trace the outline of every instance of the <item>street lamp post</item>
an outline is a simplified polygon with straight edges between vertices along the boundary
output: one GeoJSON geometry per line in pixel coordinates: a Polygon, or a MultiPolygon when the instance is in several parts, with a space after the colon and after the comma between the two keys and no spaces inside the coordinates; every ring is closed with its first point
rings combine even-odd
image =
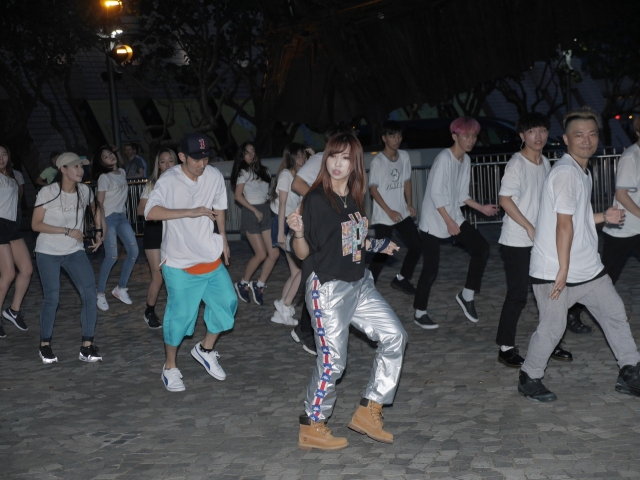
{"type": "Polygon", "coordinates": [[[110,30],[110,15],[119,14],[122,9],[122,4],[120,0],[103,0],[102,4],[105,9],[105,24],[104,28],[105,38],[105,53],[107,69],[110,106],[112,126],[113,136],[113,142],[116,146],[118,150],[121,150],[121,144],[119,122],[119,113],[117,93],[114,77],[114,70],[113,61],[109,54],[115,45],[111,38],[110,30]]]}

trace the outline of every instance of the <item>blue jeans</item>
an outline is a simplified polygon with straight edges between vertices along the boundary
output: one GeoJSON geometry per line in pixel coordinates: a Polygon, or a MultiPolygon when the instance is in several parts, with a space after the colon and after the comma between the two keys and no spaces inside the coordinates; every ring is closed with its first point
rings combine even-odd
{"type": "Polygon", "coordinates": [[[52,255],[36,252],[36,259],[44,295],[44,301],[40,316],[41,342],[51,342],[57,307],[59,303],[60,289],[60,267],[65,269],[80,294],[82,302],[81,320],[82,332],[82,341],[93,341],[95,327],[97,316],[95,281],[94,272],[84,250],[67,255],[52,255]]]}
{"type": "Polygon", "coordinates": [[[127,255],[123,263],[120,277],[118,287],[125,289],[139,253],[137,241],[134,233],[124,213],[113,213],[106,217],[107,233],[104,241],[105,257],[100,269],[98,284],[98,293],[104,293],[109,275],[118,258],[117,237],[119,237],[126,249],[127,255]]]}

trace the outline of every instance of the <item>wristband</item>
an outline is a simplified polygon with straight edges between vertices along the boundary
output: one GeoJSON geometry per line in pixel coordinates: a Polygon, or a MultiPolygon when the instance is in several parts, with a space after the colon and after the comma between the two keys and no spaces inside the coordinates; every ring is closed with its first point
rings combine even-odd
{"type": "Polygon", "coordinates": [[[67,227],[65,227],[65,230],[64,235],[67,236],[69,235],[70,231],[71,230],[67,227]]]}
{"type": "Polygon", "coordinates": [[[304,238],[304,234],[303,232],[302,236],[296,236],[294,233],[293,237],[296,238],[300,239],[304,238]]]}
{"type": "Polygon", "coordinates": [[[384,238],[382,239],[370,239],[369,243],[368,251],[375,253],[381,252],[387,248],[392,241],[388,238],[384,238]]]}

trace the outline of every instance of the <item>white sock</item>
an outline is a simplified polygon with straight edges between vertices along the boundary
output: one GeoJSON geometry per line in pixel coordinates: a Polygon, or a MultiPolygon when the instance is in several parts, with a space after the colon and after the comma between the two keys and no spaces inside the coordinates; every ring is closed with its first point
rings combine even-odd
{"type": "Polygon", "coordinates": [[[405,278],[402,275],[398,274],[396,276],[398,281],[401,281],[405,278]]]}
{"type": "Polygon", "coordinates": [[[502,345],[500,348],[501,351],[504,352],[508,351],[514,348],[515,347],[502,345]]]}
{"type": "Polygon", "coordinates": [[[266,286],[264,285],[266,284],[259,280],[256,282],[256,286],[259,288],[266,286]]]}
{"type": "Polygon", "coordinates": [[[242,279],[241,279],[240,283],[243,285],[247,285],[248,283],[246,280],[242,279]]]}
{"type": "Polygon", "coordinates": [[[466,288],[464,288],[462,292],[462,296],[464,300],[468,302],[474,300],[474,291],[466,288]]]}
{"type": "Polygon", "coordinates": [[[416,319],[417,318],[423,317],[422,316],[427,314],[427,310],[416,310],[415,315],[416,319]]]}

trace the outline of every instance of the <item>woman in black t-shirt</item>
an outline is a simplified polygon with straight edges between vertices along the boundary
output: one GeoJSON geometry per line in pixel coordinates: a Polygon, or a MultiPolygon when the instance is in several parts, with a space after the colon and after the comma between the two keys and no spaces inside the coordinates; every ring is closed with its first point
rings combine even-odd
{"type": "Polygon", "coordinates": [[[366,185],[362,146],[356,138],[349,134],[337,134],[330,139],[324,152],[322,167],[318,178],[305,197],[299,210],[289,216],[287,222],[293,234],[292,246],[297,256],[303,261],[302,277],[306,282],[306,301],[315,331],[318,354],[317,365],[307,389],[304,414],[300,416],[299,446],[304,449],[316,448],[330,450],[343,448],[348,445],[346,438],[334,438],[324,422],[330,416],[336,399],[335,384],[342,374],[346,365],[349,326],[353,325],[378,344],[372,373],[363,398],[348,427],[383,443],[393,443],[393,435],[383,429],[382,406],[393,402],[401,369],[407,334],[392,309],[375,288],[372,276],[364,265],[364,250],[391,254],[399,248],[388,239],[374,240],[367,239],[368,223],[364,208],[364,196],[366,185]]]}

